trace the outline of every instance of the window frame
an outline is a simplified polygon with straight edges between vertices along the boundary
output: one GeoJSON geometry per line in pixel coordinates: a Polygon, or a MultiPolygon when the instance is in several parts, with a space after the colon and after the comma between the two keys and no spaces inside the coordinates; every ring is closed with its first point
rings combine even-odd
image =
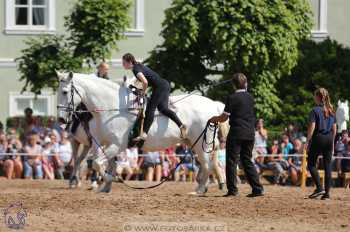
{"type": "MultiPolygon", "coordinates": [[[[56,0],[46,0],[47,2],[46,11],[45,16],[46,24],[42,26],[40,25],[15,25],[15,6],[16,8],[15,0],[5,0],[5,34],[17,34],[21,35],[22,34],[26,35],[35,34],[54,34],[56,31],[56,24],[55,20],[56,14],[56,0]]],[[[32,6],[31,2],[28,6],[32,6]]],[[[29,7],[30,11],[33,8],[29,7]]]]}
{"type": "Polygon", "coordinates": [[[319,27],[318,28],[311,31],[312,35],[312,38],[316,40],[321,40],[327,38],[329,35],[327,28],[327,23],[328,17],[327,12],[328,14],[328,0],[315,0],[319,2],[318,17],[318,19],[317,17],[319,27]]]}
{"type": "Polygon", "coordinates": [[[145,23],[145,5],[144,0],[135,0],[135,16],[134,14],[135,20],[135,28],[131,28],[127,30],[124,34],[125,36],[132,37],[140,37],[144,36],[145,28],[144,29],[145,23]]]}
{"type": "MultiPolygon", "coordinates": [[[[16,100],[19,99],[29,99],[31,100],[35,99],[35,95],[33,93],[27,92],[22,93],[20,92],[9,92],[9,117],[19,116],[23,115],[23,112],[18,112],[18,109],[16,109],[17,105],[16,104],[16,100]]],[[[51,116],[55,114],[55,110],[54,107],[55,103],[54,101],[55,95],[51,92],[47,91],[43,91],[40,95],[36,95],[38,99],[46,99],[47,101],[47,115],[41,115],[44,116],[51,116]]],[[[31,107],[32,109],[32,106],[28,106],[31,107]]]]}

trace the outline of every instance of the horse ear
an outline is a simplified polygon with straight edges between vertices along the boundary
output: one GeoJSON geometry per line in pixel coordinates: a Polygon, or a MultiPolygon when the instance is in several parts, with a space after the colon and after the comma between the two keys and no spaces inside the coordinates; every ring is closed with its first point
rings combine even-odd
{"type": "Polygon", "coordinates": [[[341,101],[339,99],[338,102],[338,108],[341,104],[341,101]]]}
{"type": "Polygon", "coordinates": [[[69,81],[72,80],[73,76],[73,72],[69,72],[68,79],[69,81]]]}
{"type": "Polygon", "coordinates": [[[55,69],[56,74],[59,80],[60,81],[64,79],[65,79],[65,77],[64,73],[60,72],[60,71],[55,69]]]}
{"type": "Polygon", "coordinates": [[[348,100],[347,101],[346,99],[345,104],[348,105],[348,100]]]}

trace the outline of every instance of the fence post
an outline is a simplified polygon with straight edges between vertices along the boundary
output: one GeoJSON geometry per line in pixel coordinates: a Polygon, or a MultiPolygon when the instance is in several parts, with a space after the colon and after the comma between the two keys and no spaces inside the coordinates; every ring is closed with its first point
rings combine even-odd
{"type": "Polygon", "coordinates": [[[307,173],[307,156],[306,149],[304,149],[302,160],[302,164],[301,177],[301,186],[303,189],[306,185],[307,173]]]}

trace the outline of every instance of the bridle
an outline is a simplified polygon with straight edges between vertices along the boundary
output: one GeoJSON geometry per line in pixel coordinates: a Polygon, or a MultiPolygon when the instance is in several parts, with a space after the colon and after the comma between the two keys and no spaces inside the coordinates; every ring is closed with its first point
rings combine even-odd
{"type": "MultiPolygon", "coordinates": [[[[57,105],[57,110],[67,112],[67,114],[65,118],[63,118],[64,122],[67,126],[67,129],[73,120],[73,117],[77,116],[78,111],[77,110],[76,108],[77,106],[74,101],[74,97],[76,93],[82,101],[82,96],[78,90],[75,86],[73,81],[71,81],[70,96],[70,100],[67,105],[68,106],[61,105],[57,105]]],[[[65,80],[61,80],[61,82],[66,82],[65,80]]]]}

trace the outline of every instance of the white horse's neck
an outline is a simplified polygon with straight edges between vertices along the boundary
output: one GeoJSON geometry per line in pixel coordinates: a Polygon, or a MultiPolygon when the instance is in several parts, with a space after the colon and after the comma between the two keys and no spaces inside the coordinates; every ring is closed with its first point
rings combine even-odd
{"type": "Polygon", "coordinates": [[[89,111],[93,111],[97,109],[103,110],[120,109],[126,109],[128,101],[127,99],[128,95],[128,89],[117,84],[111,81],[100,78],[93,77],[86,75],[79,74],[74,76],[73,81],[74,86],[77,88],[82,97],[82,102],[85,104],[89,111]]]}

